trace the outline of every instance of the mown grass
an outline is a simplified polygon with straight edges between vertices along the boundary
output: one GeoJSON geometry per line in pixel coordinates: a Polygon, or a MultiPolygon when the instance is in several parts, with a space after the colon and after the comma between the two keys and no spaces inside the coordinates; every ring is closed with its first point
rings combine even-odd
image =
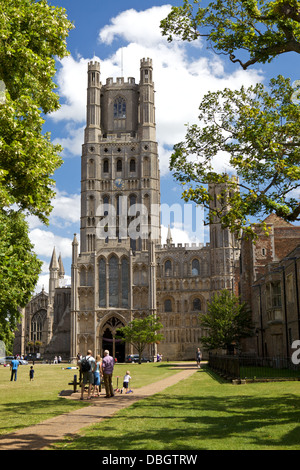
{"type": "Polygon", "coordinates": [[[119,412],[113,418],[105,419],[100,423],[84,430],[78,438],[65,441],[54,449],[77,450],[165,450],[169,451],[190,450],[300,450],[300,403],[298,382],[270,383],[256,383],[237,386],[221,381],[207,369],[195,373],[192,377],[173,386],[154,396],[138,402],[130,407],[119,412]]]}
{"type": "MultiPolygon", "coordinates": [[[[223,381],[207,369],[196,371],[193,376],[167,389],[163,392],[138,402],[96,425],[84,429],[77,438],[67,439],[52,449],[67,450],[167,450],[300,450],[300,413],[299,382],[252,383],[244,385],[234,385],[223,381]]],[[[60,397],[59,392],[72,388],[67,385],[77,371],[71,370],[63,370],[61,365],[35,365],[36,376],[34,382],[29,382],[29,366],[21,366],[17,382],[10,382],[10,371],[0,366],[0,433],[2,434],[37,423],[54,416],[71,411],[89,403],[70,400],[60,397]]],[[[114,387],[118,376],[120,381],[128,367],[132,376],[132,389],[149,384],[176,372],[170,364],[163,364],[117,365],[115,369],[114,387]]]]}
{"type": "MultiPolygon", "coordinates": [[[[72,390],[72,386],[67,384],[72,381],[75,373],[79,377],[79,370],[67,369],[68,365],[38,364],[34,366],[35,374],[34,382],[30,382],[29,377],[29,365],[25,365],[19,366],[17,378],[16,382],[10,382],[10,368],[6,367],[0,366],[0,434],[8,433],[24,427],[39,423],[45,420],[61,414],[69,412],[87,405],[85,401],[81,402],[62,398],[59,394],[64,390],[72,390]]],[[[152,363],[150,364],[133,364],[129,366],[125,364],[116,364],[114,374],[114,386],[117,387],[117,378],[119,375],[119,388],[122,384],[122,380],[126,370],[129,368],[133,379],[132,384],[137,388],[176,373],[171,367],[167,366],[157,367],[160,365],[152,363]]]]}

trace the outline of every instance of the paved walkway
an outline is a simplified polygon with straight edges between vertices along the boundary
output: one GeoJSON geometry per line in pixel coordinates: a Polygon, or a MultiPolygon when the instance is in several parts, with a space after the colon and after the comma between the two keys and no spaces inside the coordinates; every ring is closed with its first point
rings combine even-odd
{"type": "MultiPolygon", "coordinates": [[[[81,428],[97,423],[105,418],[110,417],[120,410],[131,405],[139,400],[160,392],[182,380],[186,379],[196,372],[197,368],[195,364],[185,363],[177,366],[182,370],[169,377],[147,386],[137,389],[132,393],[126,394],[117,394],[112,398],[106,400],[102,394],[100,398],[94,398],[90,401],[91,405],[47,420],[39,424],[27,427],[19,430],[13,433],[0,436],[0,450],[39,450],[49,448],[53,443],[61,441],[66,436],[75,436],[81,428]]],[[[65,398],[80,399],[80,392],[69,394],[65,398]]]]}

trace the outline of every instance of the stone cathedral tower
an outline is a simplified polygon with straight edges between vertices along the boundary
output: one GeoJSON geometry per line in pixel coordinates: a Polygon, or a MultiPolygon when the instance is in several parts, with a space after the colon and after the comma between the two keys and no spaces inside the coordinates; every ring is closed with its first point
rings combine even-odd
{"type": "MultiPolygon", "coordinates": [[[[216,219],[210,226],[210,243],[174,244],[170,227],[165,244],[161,244],[160,223],[160,182],[158,152],[156,138],[154,91],[152,59],[142,59],[140,63],[140,78],[137,84],[134,78],[108,78],[103,85],[100,80],[100,65],[97,61],[88,63],[87,110],[87,121],[82,149],[81,186],[81,213],[80,244],[75,234],[72,245],[72,287],[64,287],[61,281],[64,271],[61,258],[58,262],[54,251],[50,267],[49,296],[43,292],[32,300],[25,310],[21,333],[22,352],[33,352],[26,345],[31,339],[42,339],[41,354],[49,358],[59,355],[71,359],[91,349],[95,355],[100,354],[107,348],[118,361],[124,361],[127,354],[136,353],[129,344],[125,344],[116,338],[116,330],[136,318],[142,318],[150,314],[157,314],[163,326],[164,340],[144,351],[145,356],[151,356],[158,352],[167,360],[195,359],[195,349],[201,345],[201,338],[207,333],[200,327],[199,316],[207,311],[207,305],[213,293],[225,288],[236,291],[238,278],[236,268],[239,250],[230,232],[223,229],[216,219]]],[[[213,210],[226,204],[224,187],[210,186],[213,210]]]]}
{"type": "Polygon", "coordinates": [[[138,315],[146,315],[156,311],[155,261],[155,245],[160,243],[160,223],[159,219],[160,189],[159,164],[156,137],[153,71],[151,59],[142,59],[140,65],[140,80],[138,85],[133,77],[125,81],[121,76],[116,81],[109,77],[103,86],[100,81],[100,63],[88,63],[87,122],[82,153],[80,255],[76,236],[73,242],[71,327],[71,356],[75,357],[79,351],[83,352],[90,348],[96,354],[102,354],[106,348],[121,361],[130,351],[128,346],[115,339],[116,329],[126,324],[138,315]],[[141,267],[139,284],[143,287],[144,303],[142,312],[134,309],[136,290],[133,284],[133,272],[137,266],[141,267]]]}

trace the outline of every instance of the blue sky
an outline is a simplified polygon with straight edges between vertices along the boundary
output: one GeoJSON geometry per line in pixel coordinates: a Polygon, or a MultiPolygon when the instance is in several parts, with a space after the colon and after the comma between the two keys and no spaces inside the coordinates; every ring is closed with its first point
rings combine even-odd
{"type": "MultiPolygon", "coordinates": [[[[153,61],[156,96],[156,118],[161,174],[161,202],[168,205],[181,204],[181,188],[174,180],[168,169],[168,163],[174,144],[184,139],[186,123],[197,123],[198,107],[204,93],[228,87],[236,89],[242,85],[249,86],[261,81],[267,85],[270,78],[281,74],[295,80],[300,78],[300,73],[295,54],[287,54],[274,60],[271,64],[255,66],[244,72],[240,66],[231,64],[228,58],[214,54],[206,48],[205,42],[199,41],[189,44],[178,41],[169,44],[160,31],[158,22],[167,15],[171,8],[171,4],[158,0],[116,0],[109,2],[98,0],[50,0],[50,4],[66,8],[68,17],[75,25],[67,41],[70,56],[57,63],[56,79],[62,109],[46,118],[45,131],[51,131],[52,140],[61,144],[64,148],[62,155],[64,164],[55,174],[57,196],[53,202],[54,209],[48,226],[43,225],[34,217],[29,218],[31,240],[39,257],[44,263],[37,290],[44,286],[48,292],[48,268],[54,245],[57,253],[61,253],[66,271],[66,283],[70,280],[71,244],[74,233],[80,234],[80,161],[85,121],[87,63],[91,60],[101,60],[101,80],[104,84],[107,78],[121,76],[122,69],[125,79],[132,75],[138,82],[140,59],[149,56],[153,61]]],[[[184,228],[177,225],[172,230],[173,242],[182,243],[198,240],[202,241],[203,233],[185,224],[184,228]]],[[[217,164],[221,170],[227,167],[226,158],[221,156],[217,164]]],[[[182,0],[173,0],[172,5],[182,5],[182,0]]],[[[167,227],[163,225],[162,236],[166,234],[167,227]]]]}

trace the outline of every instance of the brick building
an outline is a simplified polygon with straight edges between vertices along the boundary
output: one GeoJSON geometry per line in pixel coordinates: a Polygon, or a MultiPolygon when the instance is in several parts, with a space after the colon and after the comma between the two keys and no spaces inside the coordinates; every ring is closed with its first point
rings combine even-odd
{"type": "Polygon", "coordinates": [[[242,240],[240,259],[240,291],[241,299],[247,302],[251,308],[256,331],[256,336],[244,342],[244,350],[251,353],[256,352],[260,355],[290,355],[291,338],[299,339],[295,321],[295,311],[298,299],[298,292],[297,269],[292,273],[294,265],[290,259],[299,258],[300,227],[284,221],[273,214],[265,219],[267,234],[261,228],[257,227],[258,238],[255,243],[248,240],[242,240]],[[287,334],[288,330],[290,335],[288,340],[287,334]]]}

